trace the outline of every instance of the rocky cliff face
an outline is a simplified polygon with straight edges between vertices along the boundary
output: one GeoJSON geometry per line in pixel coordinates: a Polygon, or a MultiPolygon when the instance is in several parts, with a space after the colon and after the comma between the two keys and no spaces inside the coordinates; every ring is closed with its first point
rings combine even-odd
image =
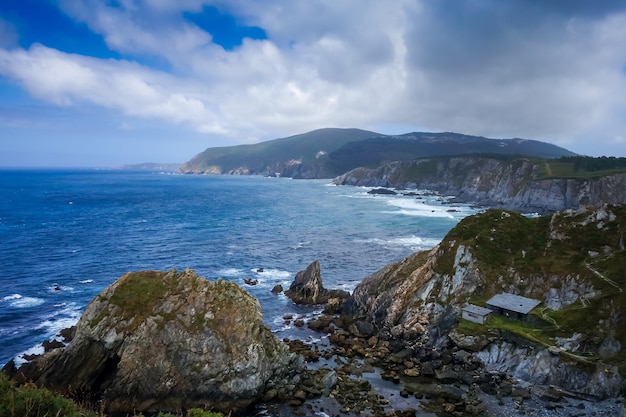
{"type": "Polygon", "coordinates": [[[425,159],[387,163],[375,168],[358,168],[336,178],[333,182],[340,185],[428,189],[456,197],[456,201],[471,202],[486,206],[503,208],[523,212],[549,213],[569,209],[574,209],[603,203],[618,204],[626,204],[626,174],[615,174],[596,179],[580,180],[563,178],[542,180],[536,179],[540,166],[526,159],[509,161],[480,157],[457,157],[453,158],[425,159]]]}
{"type": "Polygon", "coordinates": [[[145,271],[126,274],[96,297],[87,307],[76,327],[76,335],[67,347],[55,350],[20,368],[16,376],[88,401],[101,400],[107,412],[178,411],[196,406],[224,412],[241,411],[262,397],[266,389],[289,379],[290,373],[297,373],[303,365],[287,346],[277,341],[263,323],[258,302],[234,283],[220,280],[210,282],[196,275],[192,270],[180,272],[145,271]]]}
{"type": "MultiPolygon", "coordinates": [[[[502,343],[499,337],[491,338],[478,349],[486,349],[480,357],[496,369],[510,371],[530,382],[564,384],[566,388],[602,397],[623,392],[622,378],[619,370],[626,365],[626,357],[620,348],[626,344],[626,331],[622,330],[626,316],[626,298],[623,290],[626,285],[626,254],[623,243],[626,232],[626,206],[604,206],[587,210],[563,212],[547,217],[531,219],[509,211],[493,210],[463,219],[433,250],[416,253],[397,263],[389,265],[362,281],[344,305],[345,311],[372,323],[382,332],[409,342],[436,346],[457,323],[461,307],[468,302],[482,304],[493,295],[503,292],[518,294],[540,300],[542,304],[533,317],[532,326],[505,322],[489,327],[491,336],[510,333],[509,326],[532,340],[521,343],[534,346],[531,350],[515,350],[502,343]]],[[[466,346],[459,346],[464,349],[477,350],[466,346]]],[[[479,333],[489,329],[480,327],[479,333]]]]}

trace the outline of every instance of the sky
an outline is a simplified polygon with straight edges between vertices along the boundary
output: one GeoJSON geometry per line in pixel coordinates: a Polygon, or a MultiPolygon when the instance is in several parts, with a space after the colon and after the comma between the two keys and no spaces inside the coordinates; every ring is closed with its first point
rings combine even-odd
{"type": "Polygon", "coordinates": [[[583,155],[626,157],[626,4],[624,0],[262,0],[1,0],[0,5],[0,167],[36,167],[113,166],[145,162],[185,162],[208,147],[255,143],[327,127],[355,127],[387,134],[448,131],[497,138],[529,138],[553,143],[583,155]]]}

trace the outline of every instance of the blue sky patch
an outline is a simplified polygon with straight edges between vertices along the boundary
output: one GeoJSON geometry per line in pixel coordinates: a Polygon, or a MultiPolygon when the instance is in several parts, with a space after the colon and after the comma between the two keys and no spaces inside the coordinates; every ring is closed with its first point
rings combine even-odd
{"type": "Polygon", "coordinates": [[[91,56],[101,58],[119,58],[119,53],[109,50],[102,36],[94,33],[84,24],[75,21],[66,15],[53,3],[47,0],[20,0],[18,1],[0,1],[0,17],[12,22],[18,30],[20,46],[27,49],[34,43],[40,43],[48,47],[65,52],[91,56]]]}
{"type": "Polygon", "coordinates": [[[211,34],[213,38],[213,42],[221,46],[226,50],[232,50],[239,46],[243,43],[243,39],[247,38],[259,40],[267,39],[267,35],[262,28],[254,26],[245,26],[240,24],[233,15],[225,14],[221,12],[215,7],[205,6],[201,13],[185,13],[185,18],[207,32],[211,34]]]}

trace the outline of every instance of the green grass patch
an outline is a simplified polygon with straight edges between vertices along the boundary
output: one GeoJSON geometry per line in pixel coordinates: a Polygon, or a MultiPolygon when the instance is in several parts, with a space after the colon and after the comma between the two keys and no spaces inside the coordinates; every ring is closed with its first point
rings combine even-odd
{"type": "Polygon", "coordinates": [[[96,413],[83,409],[70,400],[60,396],[55,395],[46,389],[38,388],[31,384],[18,387],[2,372],[0,372],[0,417],[53,417],[57,416],[72,417],[97,417],[96,413]]]}
{"type": "MultiPolygon", "coordinates": [[[[71,400],[55,394],[44,388],[38,388],[31,384],[16,386],[4,372],[0,372],[0,417],[102,417],[106,415],[82,407],[71,400]]],[[[187,410],[186,417],[223,417],[222,413],[207,411],[197,408],[187,410]]],[[[181,417],[184,413],[171,413],[159,412],[156,417],[181,417]]],[[[142,413],[132,415],[136,417],[143,417],[142,413]]]]}
{"type": "Polygon", "coordinates": [[[538,163],[536,179],[567,178],[582,180],[588,180],[621,173],[626,173],[626,158],[601,157],[597,158],[577,156],[579,157],[565,157],[553,160],[545,160],[538,163]]]}

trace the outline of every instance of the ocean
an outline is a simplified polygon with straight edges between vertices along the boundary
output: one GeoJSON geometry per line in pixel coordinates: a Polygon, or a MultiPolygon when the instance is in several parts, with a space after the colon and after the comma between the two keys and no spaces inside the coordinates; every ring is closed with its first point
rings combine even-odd
{"type": "Polygon", "coordinates": [[[447,198],[417,191],[417,195],[371,195],[368,188],[331,185],[330,180],[298,180],[249,176],[197,176],[155,172],[108,170],[0,170],[0,366],[15,357],[19,363],[24,353],[42,353],[41,341],[55,337],[61,329],[73,326],[91,299],[126,272],[148,269],[162,270],[191,268],[207,279],[223,278],[240,284],[260,301],[265,321],[278,337],[312,337],[304,329],[294,328],[282,318],[287,314],[307,318],[319,312],[319,308],[296,306],[283,295],[272,294],[271,290],[277,283],[288,289],[296,274],[317,259],[320,263],[324,287],[351,291],[362,279],[388,264],[419,250],[433,248],[459,220],[476,211],[468,206],[449,204],[447,198]],[[258,279],[256,286],[244,285],[244,278],[258,279]]]}

